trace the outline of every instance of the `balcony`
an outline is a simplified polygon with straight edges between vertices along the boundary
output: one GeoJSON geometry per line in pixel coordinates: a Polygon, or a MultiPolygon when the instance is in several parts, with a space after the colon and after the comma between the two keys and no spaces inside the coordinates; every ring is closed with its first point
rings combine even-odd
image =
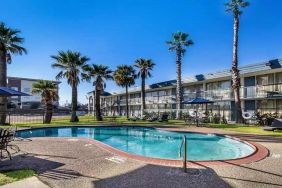
{"type": "Polygon", "coordinates": [[[265,98],[271,98],[282,97],[282,84],[273,84],[269,85],[261,85],[245,87],[241,87],[241,98],[248,99],[265,98]]]}
{"type": "Polygon", "coordinates": [[[194,99],[194,98],[198,97],[207,99],[212,101],[223,100],[230,100],[232,97],[232,93],[231,89],[227,89],[223,90],[224,89],[221,89],[217,90],[213,90],[201,91],[189,93],[185,93],[183,96],[185,101],[194,99]]]}
{"type": "Polygon", "coordinates": [[[218,90],[208,90],[204,92],[204,96],[203,98],[213,101],[222,100],[231,100],[233,97],[232,90],[230,89],[220,89],[218,90]]]}
{"type": "MultiPolygon", "coordinates": [[[[246,87],[242,86],[240,89],[240,97],[243,99],[252,99],[271,98],[275,98],[282,97],[282,82],[281,84],[263,85],[252,86],[246,87]]],[[[215,101],[229,100],[233,99],[233,93],[231,89],[218,89],[218,90],[196,91],[198,92],[185,93],[183,94],[183,98],[185,101],[193,99],[197,97],[199,97],[207,99],[213,101],[217,102],[215,101]]],[[[146,99],[146,104],[171,104],[176,102],[175,95],[166,95],[164,96],[147,96],[146,99]]],[[[129,105],[141,105],[142,101],[141,102],[141,98],[132,98],[130,99],[129,100],[129,105]]],[[[122,106],[126,105],[126,100],[122,98],[122,100],[119,101],[119,105],[117,101],[112,101],[112,106],[116,106],[120,105],[122,106]]],[[[108,104],[109,102],[105,101],[104,103],[108,104]]]]}
{"type": "Polygon", "coordinates": [[[193,99],[197,97],[199,97],[203,98],[204,96],[204,92],[202,91],[198,91],[200,92],[196,92],[184,93],[183,95],[183,99],[184,101],[188,101],[193,99]]]}

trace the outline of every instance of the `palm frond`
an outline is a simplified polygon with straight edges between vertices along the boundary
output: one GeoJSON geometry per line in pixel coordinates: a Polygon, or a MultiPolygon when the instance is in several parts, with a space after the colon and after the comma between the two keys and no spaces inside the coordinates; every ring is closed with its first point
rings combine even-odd
{"type": "Polygon", "coordinates": [[[232,12],[237,15],[241,15],[243,13],[241,9],[246,7],[250,5],[250,3],[246,1],[242,0],[230,0],[230,1],[224,4],[226,8],[226,12],[232,12]]]}
{"type": "Polygon", "coordinates": [[[7,27],[3,22],[0,22],[0,43],[2,47],[4,47],[5,52],[8,59],[9,60],[8,63],[11,63],[12,59],[12,55],[19,55],[26,54],[27,52],[27,50],[22,46],[21,45],[23,44],[24,40],[23,38],[19,36],[21,31],[7,27]]]}
{"type": "Polygon", "coordinates": [[[68,50],[66,51],[58,51],[58,55],[52,55],[51,58],[55,61],[52,65],[51,64],[52,68],[56,68],[60,69],[60,71],[56,77],[56,79],[66,78],[69,85],[76,86],[80,83],[80,79],[85,77],[85,69],[87,69],[87,62],[91,59],[87,58],[89,57],[83,56],[78,52],[68,50]]]}
{"type": "Polygon", "coordinates": [[[190,34],[181,32],[178,31],[178,32],[172,34],[172,37],[171,41],[168,41],[166,42],[169,46],[168,50],[171,51],[181,52],[179,53],[183,55],[184,55],[185,51],[186,51],[184,47],[186,47],[190,46],[194,44],[192,40],[188,39],[190,34]]]}

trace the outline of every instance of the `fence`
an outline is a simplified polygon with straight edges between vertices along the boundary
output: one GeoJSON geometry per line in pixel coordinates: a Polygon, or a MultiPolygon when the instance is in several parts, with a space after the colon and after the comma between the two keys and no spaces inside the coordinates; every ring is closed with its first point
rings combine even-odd
{"type": "MultiPolygon", "coordinates": [[[[6,114],[6,124],[17,124],[36,123],[42,123],[44,122],[44,118],[45,110],[43,109],[37,109],[33,110],[25,109],[8,109],[10,110],[0,112],[0,115],[6,114]]],[[[69,110],[62,110],[54,109],[53,111],[52,120],[56,120],[65,118],[69,118],[71,114],[71,111],[69,110]]],[[[85,111],[78,110],[77,113],[77,115],[84,115],[88,113],[89,112],[85,111]]]]}

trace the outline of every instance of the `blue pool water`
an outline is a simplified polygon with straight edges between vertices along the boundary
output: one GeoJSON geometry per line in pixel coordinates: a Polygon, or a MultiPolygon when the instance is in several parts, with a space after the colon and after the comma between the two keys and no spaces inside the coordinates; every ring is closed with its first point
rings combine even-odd
{"type": "Polygon", "coordinates": [[[250,155],[256,150],[249,145],[233,139],[221,136],[217,136],[212,134],[207,134],[187,133],[166,131],[152,128],[138,127],[122,127],[116,126],[114,127],[64,127],[44,128],[20,131],[17,133],[19,137],[27,138],[32,137],[85,137],[95,139],[123,151],[133,154],[156,158],[169,159],[180,159],[179,154],[179,150],[183,135],[187,136],[188,152],[187,150],[188,159],[193,161],[218,160],[223,160],[241,158],[250,155]]]}

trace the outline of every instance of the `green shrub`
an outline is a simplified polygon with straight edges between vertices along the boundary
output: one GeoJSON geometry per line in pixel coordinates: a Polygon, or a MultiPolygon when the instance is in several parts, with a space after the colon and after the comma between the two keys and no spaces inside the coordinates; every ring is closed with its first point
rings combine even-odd
{"type": "Polygon", "coordinates": [[[274,119],[278,117],[278,114],[276,113],[269,113],[261,114],[260,112],[256,112],[255,115],[257,117],[258,125],[263,126],[270,126],[272,123],[274,119]]]}

